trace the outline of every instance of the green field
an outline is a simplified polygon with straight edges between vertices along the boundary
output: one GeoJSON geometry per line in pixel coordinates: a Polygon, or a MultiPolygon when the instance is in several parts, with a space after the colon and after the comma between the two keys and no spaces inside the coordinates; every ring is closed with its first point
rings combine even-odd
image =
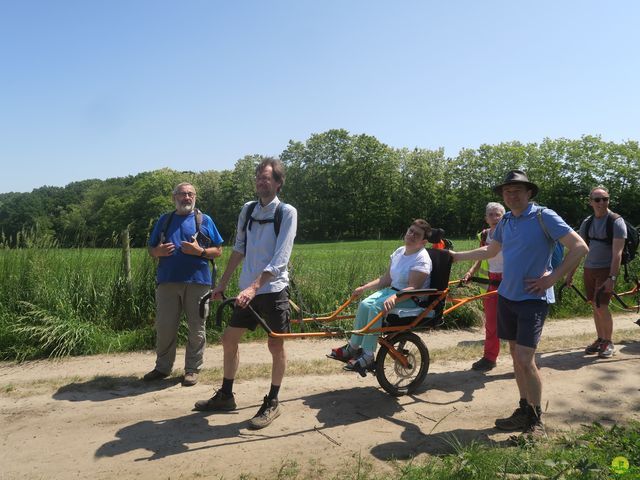
{"type": "MultiPolygon", "coordinates": [[[[124,274],[122,252],[118,249],[85,249],[29,248],[0,250],[0,358],[17,360],[54,356],[90,354],[153,348],[154,290],[155,265],[144,249],[131,250],[131,275],[129,281],[124,274]]],[[[378,276],[387,269],[390,253],[401,244],[401,240],[365,241],[304,244],[295,245],[291,261],[294,298],[303,305],[306,315],[330,312],[347,298],[354,287],[378,276]]],[[[464,327],[481,321],[481,309],[478,303],[459,309],[447,318],[449,327],[464,327]]],[[[565,317],[589,313],[589,308],[574,294],[567,294],[560,305],[552,309],[552,316],[565,317]]],[[[459,250],[475,247],[478,241],[474,240],[454,240],[454,247],[459,250]]],[[[452,279],[459,278],[469,267],[469,263],[453,265],[452,279]]],[[[231,248],[226,248],[222,258],[218,260],[219,275],[223,271],[231,248]]],[[[211,342],[218,341],[219,333],[209,321],[208,334],[211,342]]],[[[237,291],[237,274],[226,293],[232,297],[237,291]]],[[[473,288],[460,290],[461,296],[480,290],[473,288]]],[[[185,333],[183,324],[181,331],[181,341],[185,333]]],[[[580,284],[580,275],[575,276],[580,284]]]]}

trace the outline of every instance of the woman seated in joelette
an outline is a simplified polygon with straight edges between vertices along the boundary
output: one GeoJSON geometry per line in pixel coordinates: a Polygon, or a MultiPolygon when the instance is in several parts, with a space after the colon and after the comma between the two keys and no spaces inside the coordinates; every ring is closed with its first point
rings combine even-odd
{"type": "MultiPolygon", "coordinates": [[[[354,329],[360,329],[367,325],[372,319],[382,311],[387,312],[395,307],[416,307],[415,303],[410,298],[397,303],[397,291],[429,288],[432,266],[431,259],[425,247],[431,232],[430,224],[422,219],[416,219],[409,227],[404,236],[404,245],[396,250],[391,254],[390,266],[386,273],[380,277],[356,288],[352,293],[352,297],[357,297],[367,290],[376,289],[377,291],[360,302],[355,319],[354,329]]],[[[330,357],[347,362],[346,369],[359,371],[361,372],[373,364],[375,351],[377,346],[377,334],[358,335],[354,334],[350,338],[349,343],[340,348],[332,349],[330,357]]],[[[381,319],[371,328],[379,328],[381,324],[381,319]]]]}

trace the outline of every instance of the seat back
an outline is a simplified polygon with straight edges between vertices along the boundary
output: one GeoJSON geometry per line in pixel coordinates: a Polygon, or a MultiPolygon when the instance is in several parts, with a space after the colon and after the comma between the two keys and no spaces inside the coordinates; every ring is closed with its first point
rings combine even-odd
{"type": "Polygon", "coordinates": [[[448,250],[436,249],[426,249],[432,261],[432,269],[430,283],[430,288],[434,288],[438,290],[445,290],[448,286],[448,285],[453,259],[448,250]]]}

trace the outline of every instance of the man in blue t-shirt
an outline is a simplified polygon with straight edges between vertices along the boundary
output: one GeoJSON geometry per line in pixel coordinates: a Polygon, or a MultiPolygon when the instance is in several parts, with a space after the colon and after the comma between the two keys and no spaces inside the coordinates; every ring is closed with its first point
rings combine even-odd
{"type": "Polygon", "coordinates": [[[212,219],[195,208],[196,192],[194,186],[188,183],[180,183],[173,191],[173,200],[176,208],[174,212],[162,215],[155,225],[148,243],[148,251],[151,256],[158,259],[156,297],[156,350],[157,356],[155,368],[143,377],[146,382],[165,378],[171,373],[176,355],[177,334],[182,312],[186,315],[188,327],[188,339],[185,356],[185,372],[182,383],[183,387],[196,385],[198,373],[203,363],[203,356],[206,343],[205,325],[206,313],[203,319],[199,313],[199,299],[211,290],[212,276],[209,266],[209,261],[221,255],[223,241],[212,219]]]}
{"type": "Polygon", "coordinates": [[[479,260],[493,257],[501,251],[503,256],[503,278],[498,290],[498,337],[509,342],[520,399],[519,406],[510,417],[497,419],[496,427],[502,430],[522,430],[527,437],[545,436],[545,432],[541,417],[541,401],[542,383],[535,360],[535,353],[548,310],[548,304],[554,302],[553,285],[576,267],[588,249],[581,237],[575,232],[552,210],[538,206],[531,201],[538,192],[538,186],[529,181],[527,176],[522,170],[512,170],[507,174],[503,183],[494,187],[492,191],[502,196],[504,204],[510,209],[497,224],[491,244],[471,251],[452,253],[454,261],[479,260]],[[555,270],[551,266],[551,260],[556,240],[569,250],[561,263],[555,270]]]}

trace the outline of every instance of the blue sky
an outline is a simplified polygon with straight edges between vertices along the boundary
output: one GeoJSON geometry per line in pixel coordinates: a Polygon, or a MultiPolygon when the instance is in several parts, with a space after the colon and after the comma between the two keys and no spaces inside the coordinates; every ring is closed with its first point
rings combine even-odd
{"type": "Polygon", "coordinates": [[[640,2],[611,0],[461,1],[292,0],[284,1],[123,0],[0,0],[0,192],[27,191],[45,185],[63,186],[77,180],[126,176],[164,167],[194,171],[231,169],[237,160],[248,154],[278,155],[291,140],[304,141],[312,134],[335,128],[372,135],[392,147],[444,148],[447,156],[456,156],[460,149],[505,141],[540,142],[546,137],[578,138],[585,134],[597,134],[610,141],[639,140],[640,115],[640,28],[640,2]]]}

